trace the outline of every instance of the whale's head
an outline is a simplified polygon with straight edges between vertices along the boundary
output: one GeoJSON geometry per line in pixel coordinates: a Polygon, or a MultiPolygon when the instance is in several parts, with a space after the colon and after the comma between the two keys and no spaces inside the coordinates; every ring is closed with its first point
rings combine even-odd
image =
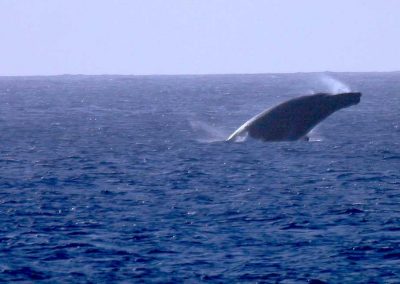
{"type": "Polygon", "coordinates": [[[342,93],[331,96],[331,97],[334,101],[335,106],[336,104],[336,109],[339,109],[347,107],[358,104],[360,102],[362,94],[359,92],[350,92],[346,93],[342,93]]]}

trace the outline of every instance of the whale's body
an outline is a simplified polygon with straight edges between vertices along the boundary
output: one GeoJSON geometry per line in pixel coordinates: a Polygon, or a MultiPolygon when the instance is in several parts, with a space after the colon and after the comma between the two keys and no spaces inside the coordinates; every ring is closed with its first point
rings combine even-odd
{"type": "Polygon", "coordinates": [[[239,138],[247,134],[253,138],[265,141],[293,141],[303,139],[308,139],[307,135],[313,127],[333,113],[340,109],[360,103],[361,93],[355,92],[350,93],[344,93],[333,95],[323,93],[295,98],[278,105],[257,115],[246,122],[228,137],[227,141],[235,141],[239,138]]]}

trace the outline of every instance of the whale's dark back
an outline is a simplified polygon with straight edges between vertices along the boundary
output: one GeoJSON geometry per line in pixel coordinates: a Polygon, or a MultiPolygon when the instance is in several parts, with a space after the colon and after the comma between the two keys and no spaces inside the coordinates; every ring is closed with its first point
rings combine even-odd
{"type": "Polygon", "coordinates": [[[349,93],[343,93],[335,95],[330,95],[330,98],[333,99],[334,103],[332,103],[336,106],[336,110],[358,104],[360,102],[362,94],[359,92],[353,92],[349,93]]]}
{"type": "Polygon", "coordinates": [[[318,94],[296,98],[283,103],[263,113],[249,125],[247,129],[251,137],[267,141],[291,141],[301,139],[316,125],[334,112],[342,108],[356,104],[360,102],[361,93],[346,93],[335,95],[322,93],[318,94]]]}

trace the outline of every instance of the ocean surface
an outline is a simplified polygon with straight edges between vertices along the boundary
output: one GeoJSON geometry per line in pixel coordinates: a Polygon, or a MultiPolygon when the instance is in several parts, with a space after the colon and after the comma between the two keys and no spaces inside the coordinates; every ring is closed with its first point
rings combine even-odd
{"type": "Polygon", "coordinates": [[[94,76],[0,77],[0,282],[83,283],[400,283],[400,72],[387,73],[322,73],[182,76],[94,76]],[[311,132],[311,141],[266,143],[250,140],[239,143],[225,143],[227,136],[247,120],[267,108],[294,97],[319,92],[335,93],[350,90],[363,92],[360,104],[336,112],[311,132]]]}

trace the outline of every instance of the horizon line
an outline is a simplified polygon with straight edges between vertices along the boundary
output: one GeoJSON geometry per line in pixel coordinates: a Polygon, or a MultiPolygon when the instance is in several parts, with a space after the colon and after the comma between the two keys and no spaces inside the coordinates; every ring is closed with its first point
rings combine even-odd
{"type": "Polygon", "coordinates": [[[375,73],[400,73],[400,68],[399,70],[385,71],[305,71],[283,72],[254,72],[235,73],[237,72],[229,73],[173,73],[169,74],[165,73],[154,73],[142,74],[104,73],[93,74],[83,73],[74,73],[52,74],[45,74],[13,75],[0,75],[0,77],[44,77],[81,76],[143,76],[213,76],[236,75],[280,75],[303,74],[328,73],[375,73]]]}

